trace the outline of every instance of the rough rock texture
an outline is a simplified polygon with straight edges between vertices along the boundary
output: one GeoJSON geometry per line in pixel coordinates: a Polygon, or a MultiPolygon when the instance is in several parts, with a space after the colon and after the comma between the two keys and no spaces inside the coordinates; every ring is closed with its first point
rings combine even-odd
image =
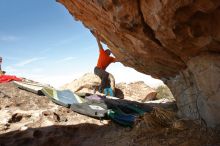
{"type": "MultiPolygon", "coordinates": [[[[102,37],[102,41],[106,43],[112,51],[116,58],[125,65],[132,67],[141,72],[151,75],[164,81],[170,81],[168,85],[173,93],[177,87],[182,95],[178,96],[174,93],[175,98],[180,101],[178,105],[182,105],[186,107],[179,107],[181,112],[186,116],[195,119],[201,117],[210,126],[214,126],[220,123],[220,119],[215,112],[220,110],[219,105],[216,105],[216,98],[220,96],[217,90],[219,83],[219,74],[211,78],[214,83],[210,82],[209,78],[196,77],[198,70],[206,64],[212,64],[212,58],[218,58],[220,51],[220,0],[82,0],[57,0],[63,4],[76,19],[82,21],[85,26],[90,29],[97,29],[102,37]],[[194,100],[200,102],[195,109],[194,100]],[[208,54],[205,61],[202,54],[208,54]],[[191,110],[184,110],[189,106],[191,110]],[[213,91],[210,97],[210,89],[213,91]],[[202,85],[205,81],[206,85],[202,85]]],[[[216,67],[208,69],[211,74],[219,72],[219,63],[215,63],[216,67]]]]}
{"type": "Polygon", "coordinates": [[[57,105],[52,102],[46,96],[39,96],[16,88],[13,84],[9,83],[7,84],[0,84],[0,146],[64,146],[95,146],[99,145],[112,146],[134,146],[147,145],[160,146],[169,145],[173,146],[198,145],[219,145],[220,141],[219,137],[220,133],[211,129],[207,129],[194,123],[191,121],[186,121],[175,118],[175,113],[164,110],[156,110],[152,113],[147,113],[134,128],[126,128],[113,123],[107,120],[102,121],[84,116],[76,113],[66,108],[57,105]],[[160,117],[155,117],[161,115],[164,115],[160,117]]]}
{"type": "Polygon", "coordinates": [[[220,56],[216,54],[214,55],[207,54],[205,55],[195,57],[187,63],[188,69],[181,72],[181,74],[172,79],[167,81],[167,83],[171,88],[175,97],[176,97],[177,104],[180,110],[180,114],[184,116],[190,117],[192,119],[199,119],[204,120],[210,125],[218,125],[220,121],[219,108],[220,110],[220,65],[220,56]]]}
{"type": "Polygon", "coordinates": [[[141,102],[149,101],[151,100],[155,100],[156,98],[157,92],[153,89],[146,85],[144,82],[140,81],[139,82],[129,83],[131,84],[122,83],[116,84],[116,96],[120,98],[124,98],[130,100],[135,100],[141,102]],[[120,93],[117,94],[117,89],[121,91],[122,94],[120,96],[120,93]]]}

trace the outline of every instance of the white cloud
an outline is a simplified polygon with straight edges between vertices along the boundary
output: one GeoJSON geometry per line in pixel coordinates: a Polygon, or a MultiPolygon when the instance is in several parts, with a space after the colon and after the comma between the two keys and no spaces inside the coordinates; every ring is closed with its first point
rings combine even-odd
{"type": "Polygon", "coordinates": [[[24,60],[16,64],[16,66],[21,67],[26,66],[24,65],[30,64],[37,61],[45,59],[44,57],[34,57],[36,58],[32,58],[25,60],[24,60]]]}
{"type": "Polygon", "coordinates": [[[21,59],[17,57],[13,57],[7,56],[2,59],[6,60],[17,61],[21,59]]]}
{"type": "Polygon", "coordinates": [[[51,46],[56,47],[62,46],[66,44],[73,43],[71,42],[75,42],[81,37],[79,36],[73,36],[75,37],[66,38],[59,41],[51,45],[51,46]]]}
{"type": "Polygon", "coordinates": [[[34,73],[41,73],[45,70],[42,68],[33,68],[32,71],[34,73]]]}
{"type": "Polygon", "coordinates": [[[19,40],[19,37],[13,36],[0,36],[0,41],[3,41],[5,42],[8,41],[6,42],[11,41],[15,41],[19,40]]]}
{"type": "Polygon", "coordinates": [[[43,51],[38,52],[43,54],[46,53],[52,50],[52,48],[45,48],[43,49],[38,49],[43,51]]]}
{"type": "Polygon", "coordinates": [[[59,63],[69,61],[76,59],[76,57],[67,57],[62,59],[61,59],[57,61],[59,63]]]}

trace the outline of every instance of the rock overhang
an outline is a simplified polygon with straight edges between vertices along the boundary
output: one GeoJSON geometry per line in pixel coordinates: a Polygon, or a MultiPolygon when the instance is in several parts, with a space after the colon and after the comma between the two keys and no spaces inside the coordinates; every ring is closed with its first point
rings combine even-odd
{"type": "MultiPolygon", "coordinates": [[[[207,84],[216,89],[220,82],[218,72],[220,64],[219,62],[220,44],[220,0],[185,0],[181,1],[173,0],[83,0],[57,0],[63,4],[76,19],[81,21],[88,29],[96,29],[101,35],[103,42],[105,42],[119,61],[121,60],[124,65],[131,67],[142,73],[148,74],[156,78],[163,79],[171,89],[177,101],[177,103],[184,116],[204,119],[210,125],[217,125],[220,121],[213,113],[215,111],[208,109],[208,104],[213,105],[209,102],[207,103],[205,99],[212,99],[217,102],[220,100],[216,97],[220,94],[217,90],[213,90],[212,97],[205,88],[199,85],[203,79],[196,77],[201,75],[206,76],[213,72],[212,80],[215,84],[210,83],[208,78],[205,78],[207,84]],[[202,99],[205,108],[197,107],[196,103],[202,99]],[[199,73],[198,70],[206,66],[203,73],[199,73]],[[177,86],[181,92],[181,97],[176,91],[177,86]],[[207,109],[207,114],[200,113],[207,109]],[[186,96],[188,100],[181,101],[186,96]],[[185,102],[185,106],[181,105],[185,102]],[[206,115],[213,115],[212,117],[206,115]],[[192,69],[192,64],[194,64],[192,69]]],[[[215,109],[220,108],[215,106],[215,109]]]]}

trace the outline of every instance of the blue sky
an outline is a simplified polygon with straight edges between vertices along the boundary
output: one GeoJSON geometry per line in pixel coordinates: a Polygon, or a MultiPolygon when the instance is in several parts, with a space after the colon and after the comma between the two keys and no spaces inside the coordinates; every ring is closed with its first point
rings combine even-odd
{"type": "MultiPolygon", "coordinates": [[[[75,21],[73,17],[68,12],[65,7],[54,0],[0,0],[0,54],[3,58],[3,63],[2,67],[7,73],[33,79],[41,82],[48,83],[56,87],[60,86],[77,78],[88,72],[93,72],[93,69],[96,64],[98,56],[98,47],[94,37],[91,34],[79,21],[75,21]]],[[[137,72],[131,68],[125,67],[120,63],[110,64],[107,70],[115,76],[117,82],[130,82],[140,80],[144,81],[151,86],[154,86],[161,83],[159,80],[154,80],[150,77],[137,72]]]]}

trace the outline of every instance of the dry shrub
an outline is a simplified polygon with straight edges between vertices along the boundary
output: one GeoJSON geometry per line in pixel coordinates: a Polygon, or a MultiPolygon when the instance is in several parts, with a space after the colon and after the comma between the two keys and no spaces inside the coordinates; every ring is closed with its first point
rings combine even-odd
{"type": "Polygon", "coordinates": [[[174,99],[173,95],[168,87],[164,85],[162,85],[156,88],[157,95],[156,96],[157,99],[164,99],[162,98],[170,99],[174,99]]]}
{"type": "Polygon", "coordinates": [[[160,124],[161,125],[165,127],[170,126],[176,119],[176,113],[172,112],[173,111],[166,110],[162,108],[154,107],[153,112],[152,110],[152,115],[160,124]]]}
{"type": "Polygon", "coordinates": [[[154,107],[153,111],[151,113],[147,113],[143,116],[136,122],[136,126],[134,127],[139,128],[137,127],[145,128],[149,129],[154,128],[169,127],[172,126],[173,122],[177,119],[176,116],[176,114],[174,112],[163,109],[162,108],[154,107]]]}

